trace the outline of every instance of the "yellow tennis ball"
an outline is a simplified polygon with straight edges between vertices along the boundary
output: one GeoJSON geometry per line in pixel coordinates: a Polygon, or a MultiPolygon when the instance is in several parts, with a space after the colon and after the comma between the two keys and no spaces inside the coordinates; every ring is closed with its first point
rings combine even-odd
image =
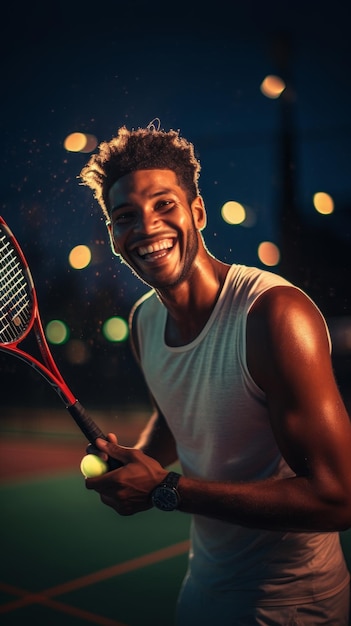
{"type": "Polygon", "coordinates": [[[81,462],[80,467],[81,471],[85,478],[96,477],[102,475],[108,471],[108,466],[106,462],[102,459],[96,455],[92,454],[87,454],[89,455],[84,456],[81,462]]]}

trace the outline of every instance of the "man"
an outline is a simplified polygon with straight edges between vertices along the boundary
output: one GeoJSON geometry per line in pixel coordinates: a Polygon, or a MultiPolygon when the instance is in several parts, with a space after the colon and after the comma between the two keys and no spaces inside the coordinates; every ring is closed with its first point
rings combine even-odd
{"type": "Polygon", "coordinates": [[[276,274],[240,265],[230,266],[213,257],[205,246],[201,232],[206,223],[206,211],[198,186],[200,164],[195,158],[193,145],[174,131],[165,132],[154,127],[129,131],[123,126],[113,140],[103,143],[81,173],[82,182],[91,188],[104,213],[114,252],[152,290],[135,305],[131,318],[133,346],[156,408],[134,449],[118,446],[115,435],[109,434],[109,442],[97,441],[99,451],[122,462],[123,466],[99,478],[87,479],[86,486],[99,492],[102,501],[124,516],[156,506],[162,510],[179,510],[192,515],[190,565],[179,596],[176,619],[179,626],[213,625],[216,621],[222,626],[254,625],[344,625],[348,624],[349,576],[341,551],[338,532],[351,526],[351,425],[332,371],[329,334],[323,316],[307,295],[276,274]],[[179,458],[183,474],[170,473],[166,468],[179,458]]]}

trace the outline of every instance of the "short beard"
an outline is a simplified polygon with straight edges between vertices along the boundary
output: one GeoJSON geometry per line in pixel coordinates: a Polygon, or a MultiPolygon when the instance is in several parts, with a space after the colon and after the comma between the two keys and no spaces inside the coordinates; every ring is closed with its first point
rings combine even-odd
{"type": "Polygon", "coordinates": [[[199,244],[197,232],[195,226],[187,231],[187,239],[188,243],[187,248],[187,252],[185,260],[184,265],[179,275],[173,282],[161,283],[154,282],[152,286],[155,290],[159,290],[170,289],[176,287],[189,278],[192,274],[194,270],[194,262],[199,250],[199,244]]]}

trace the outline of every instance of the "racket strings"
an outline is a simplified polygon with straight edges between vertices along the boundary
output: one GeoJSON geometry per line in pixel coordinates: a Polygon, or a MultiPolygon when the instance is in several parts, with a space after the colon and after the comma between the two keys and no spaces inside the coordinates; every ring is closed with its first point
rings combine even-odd
{"type": "Polygon", "coordinates": [[[6,234],[2,234],[0,228],[0,343],[11,343],[17,341],[23,334],[27,328],[31,319],[32,309],[32,299],[30,295],[30,291],[26,277],[23,271],[22,265],[11,242],[6,234]]]}

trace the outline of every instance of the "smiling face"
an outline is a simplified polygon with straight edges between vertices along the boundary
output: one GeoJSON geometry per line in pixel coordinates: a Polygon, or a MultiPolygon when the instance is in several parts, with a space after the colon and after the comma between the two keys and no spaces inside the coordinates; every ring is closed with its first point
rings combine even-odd
{"type": "Polygon", "coordinates": [[[159,289],[175,286],[185,280],[190,274],[202,240],[199,232],[206,224],[206,215],[202,200],[199,196],[189,205],[185,189],[181,188],[174,172],[170,170],[138,170],[124,176],[112,185],[109,191],[109,209],[111,222],[109,230],[114,250],[141,280],[154,288],[159,289]]]}

